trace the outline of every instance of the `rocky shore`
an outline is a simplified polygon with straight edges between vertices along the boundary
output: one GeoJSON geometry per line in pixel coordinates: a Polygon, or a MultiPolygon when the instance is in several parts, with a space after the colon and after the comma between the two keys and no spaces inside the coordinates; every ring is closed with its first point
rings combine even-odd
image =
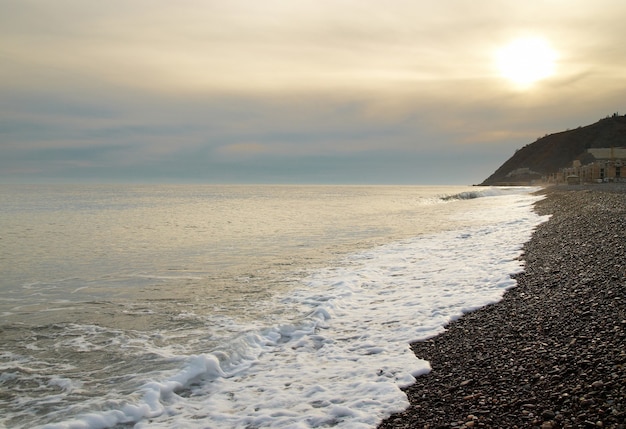
{"type": "Polygon", "coordinates": [[[406,390],[411,406],[405,412],[391,416],[380,425],[379,429],[416,428],[422,429],[483,427],[488,428],[626,428],[626,183],[569,187],[551,187],[541,191],[548,195],[535,206],[539,213],[552,215],[549,221],[539,226],[530,241],[524,247],[525,272],[515,276],[519,286],[507,292],[502,301],[469,314],[450,324],[442,335],[411,345],[417,356],[431,362],[432,371],[406,390]]]}

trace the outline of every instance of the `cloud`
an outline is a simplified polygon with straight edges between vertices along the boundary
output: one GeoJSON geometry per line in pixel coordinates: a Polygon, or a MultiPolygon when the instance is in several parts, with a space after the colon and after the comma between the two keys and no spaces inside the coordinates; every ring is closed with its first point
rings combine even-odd
{"type": "Polygon", "coordinates": [[[91,177],[95,180],[128,180],[295,181],[408,181],[441,180],[435,172],[438,162],[460,181],[481,181],[516,149],[542,135],[592,122],[615,111],[625,111],[626,84],[622,76],[626,58],[624,17],[626,4],[618,0],[522,2],[489,0],[425,2],[394,0],[383,3],[374,0],[222,1],[113,0],[105,2],[65,0],[50,2],[0,0],[0,173],[0,180],[26,180],[30,177],[91,177]],[[493,61],[494,52],[513,37],[531,34],[544,35],[560,53],[556,76],[520,93],[498,77],[493,61]]]}
{"type": "MultiPolygon", "coordinates": [[[[428,19],[429,14],[450,11],[402,2],[393,2],[384,8],[372,2],[298,2],[268,1],[258,5],[247,2],[154,2],[142,10],[143,2],[127,2],[119,9],[114,2],[103,4],[60,1],[54,4],[38,4],[39,13],[31,13],[27,4],[21,8],[14,3],[11,18],[2,21],[9,36],[0,46],[0,52],[25,65],[29,65],[45,74],[74,76],[88,75],[105,82],[173,91],[312,90],[350,88],[384,88],[398,83],[446,79],[447,75],[477,73],[473,53],[481,50],[467,44],[487,41],[480,37],[459,39],[455,37],[457,21],[428,19]],[[453,66],[455,59],[464,65],[462,69],[453,66]],[[448,25],[450,32],[442,31],[448,25]]],[[[12,79],[23,81],[25,77],[16,72],[12,79]]]]}

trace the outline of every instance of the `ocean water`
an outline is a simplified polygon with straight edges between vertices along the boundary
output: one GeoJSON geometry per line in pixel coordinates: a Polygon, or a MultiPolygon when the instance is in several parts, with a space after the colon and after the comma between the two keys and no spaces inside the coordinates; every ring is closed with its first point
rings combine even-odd
{"type": "Polygon", "coordinates": [[[509,276],[522,270],[521,246],[544,219],[532,212],[533,188],[342,186],[129,186],[49,186],[3,185],[0,194],[0,426],[10,428],[375,428],[382,419],[409,406],[401,389],[429,370],[429,363],[414,356],[408,343],[442,333],[446,324],[466,312],[499,300],[506,289],[516,284],[509,276]]]}

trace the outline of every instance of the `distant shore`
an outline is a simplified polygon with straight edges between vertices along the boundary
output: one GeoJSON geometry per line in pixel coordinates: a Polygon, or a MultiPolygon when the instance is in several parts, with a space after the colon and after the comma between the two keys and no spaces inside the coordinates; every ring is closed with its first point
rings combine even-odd
{"type": "Polygon", "coordinates": [[[626,183],[548,187],[538,192],[547,196],[535,205],[537,213],[553,215],[549,221],[539,226],[524,248],[525,271],[515,277],[519,285],[506,293],[502,301],[466,315],[448,326],[446,332],[432,339],[411,345],[417,356],[431,362],[432,371],[406,390],[411,405],[405,412],[393,415],[380,425],[379,429],[416,428],[422,429],[479,427],[492,428],[625,428],[626,416],[626,183]]]}

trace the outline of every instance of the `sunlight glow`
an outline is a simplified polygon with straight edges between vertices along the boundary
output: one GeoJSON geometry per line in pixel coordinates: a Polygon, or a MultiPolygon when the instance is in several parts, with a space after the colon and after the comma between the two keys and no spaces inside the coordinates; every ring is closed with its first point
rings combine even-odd
{"type": "Polygon", "coordinates": [[[548,77],[554,74],[555,70],[556,53],[543,38],[521,38],[515,40],[508,45],[498,51],[496,55],[497,66],[501,75],[518,86],[524,88],[528,87],[540,80],[548,77]]]}

